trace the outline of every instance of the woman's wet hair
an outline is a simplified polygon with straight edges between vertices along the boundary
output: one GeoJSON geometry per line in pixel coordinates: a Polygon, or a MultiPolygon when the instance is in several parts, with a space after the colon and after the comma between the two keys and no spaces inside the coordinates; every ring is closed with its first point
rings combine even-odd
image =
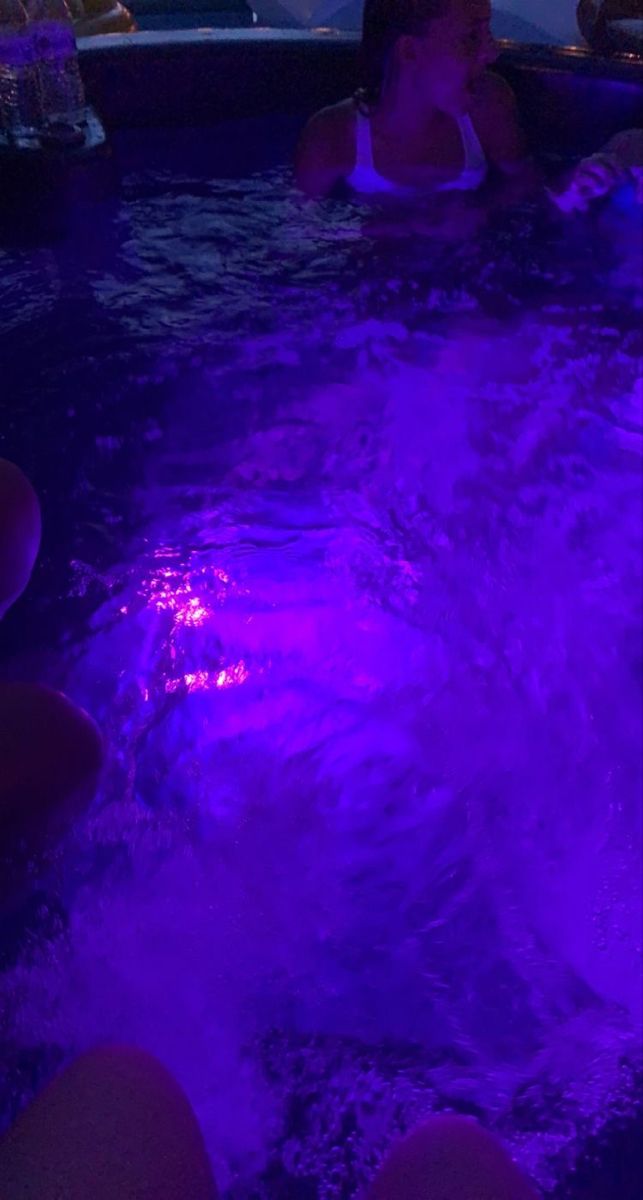
{"type": "Polygon", "coordinates": [[[391,53],[399,37],[404,35],[421,36],[426,30],[427,25],[432,19],[446,15],[452,0],[366,0],[364,8],[358,70],[358,88],[355,94],[356,101],[361,110],[368,112],[378,103],[390,61],[391,53]]]}

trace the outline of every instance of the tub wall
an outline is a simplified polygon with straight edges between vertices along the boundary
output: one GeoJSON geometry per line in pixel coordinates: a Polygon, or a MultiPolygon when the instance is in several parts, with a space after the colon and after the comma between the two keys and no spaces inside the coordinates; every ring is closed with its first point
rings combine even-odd
{"type": "MultiPolygon", "coordinates": [[[[315,109],[351,93],[355,74],[357,38],[351,35],[321,34],[280,30],[209,30],[110,36],[80,41],[81,61],[89,98],[110,128],[196,125],[269,113],[301,113],[302,118],[315,109]]],[[[614,131],[643,123],[643,62],[635,59],[602,60],[585,51],[508,45],[497,67],[514,86],[533,146],[571,155],[598,147],[614,131]]]]}

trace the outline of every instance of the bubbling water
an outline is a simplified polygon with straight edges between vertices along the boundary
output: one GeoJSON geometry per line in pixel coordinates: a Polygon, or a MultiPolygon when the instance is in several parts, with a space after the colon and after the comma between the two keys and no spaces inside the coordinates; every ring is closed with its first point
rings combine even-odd
{"type": "MultiPolygon", "coordinates": [[[[101,580],[89,572],[98,600],[64,667],[65,690],[97,716],[112,748],[101,801],[64,847],[54,881],[67,911],[64,932],[32,947],[1,978],[9,1043],[65,1056],[107,1038],[134,1042],[158,1054],[185,1087],[199,1115],[219,1179],[235,1195],[314,1178],[324,1198],[355,1193],[394,1134],[437,1107],[473,1112],[500,1130],[543,1186],[551,1186],[583,1137],[624,1102],[640,1026],[640,678],[641,446],[640,333],[610,324],[607,305],[540,304],[503,319],[457,284],[421,311],[404,278],[362,276],[347,300],[330,281],[355,232],[352,211],[333,241],[291,217],[295,284],[278,286],[262,241],[265,193],[255,180],[247,201],[255,206],[257,287],[284,297],[283,330],[225,339],[220,322],[188,366],[175,347],[165,357],[168,385],[164,410],[130,495],[137,528],[101,580]],[[321,316],[328,359],[320,360],[321,332],[311,324],[305,272],[337,303],[321,316]]],[[[165,256],[171,229],[202,312],[197,242],[204,234],[190,200],[162,195],[159,204],[182,221],[149,223],[149,198],[130,202],[127,222],[150,226],[136,245],[155,266],[140,327],[164,321],[171,279],[165,256]]],[[[132,321],[131,298],[113,275],[96,284],[132,321]]],[[[231,212],[221,200],[219,254],[232,245],[231,212]]],[[[496,272],[516,252],[496,243],[496,272]]],[[[229,303],[237,294],[236,266],[227,285],[229,303]]]]}

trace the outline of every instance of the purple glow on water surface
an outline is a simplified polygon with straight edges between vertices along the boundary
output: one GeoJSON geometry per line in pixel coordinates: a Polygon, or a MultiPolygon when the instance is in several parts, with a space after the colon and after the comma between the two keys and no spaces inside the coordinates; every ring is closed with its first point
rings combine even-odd
{"type": "MultiPolygon", "coordinates": [[[[451,286],[413,260],[404,271],[367,264],[347,299],[338,283],[355,216],[331,229],[294,225],[289,252],[303,264],[280,290],[275,329],[265,317],[284,214],[270,209],[266,183],[254,180],[246,197],[259,232],[236,259],[238,198],[215,197],[226,260],[226,301],[243,320],[250,256],[258,294],[250,328],[179,356],[178,335],[153,368],[165,405],[129,499],[137,520],[102,577],[78,564],[78,592],[90,582],[97,602],[55,678],[99,719],[109,744],[109,765],[99,801],[63,847],[51,881],[68,913],[65,934],[27,956],[2,978],[10,1040],[19,1048],[45,1047],[64,1057],[105,1038],[136,1042],[158,1054],[176,1074],[196,1108],[219,1179],[233,1197],[269,1196],[274,1163],[293,1181],[320,1180],[323,1200],[356,1194],[391,1138],[431,1110],[449,1108],[476,1113],[498,1130],[545,1189],[553,1187],[582,1137],[622,1110],[640,1052],[641,522],[642,403],[639,323],[618,305],[640,303],[639,259],[631,256],[632,228],[602,297],[585,285],[571,305],[563,289],[574,265],[542,266],[527,239],[477,266],[478,281],[518,259],[546,279],[546,298],[500,319],[467,290],[467,272],[451,286]]],[[[127,237],[139,235],[153,269],[140,322],[164,346],[184,277],[175,264],[183,254],[197,323],[220,284],[221,265],[203,254],[202,199],[162,195],[162,223],[146,198],[130,205],[127,237]]],[[[132,290],[126,270],[100,282],[112,308],[132,321],[132,290]]],[[[128,377],[128,397],[149,385],[148,372],[128,377]]]]}

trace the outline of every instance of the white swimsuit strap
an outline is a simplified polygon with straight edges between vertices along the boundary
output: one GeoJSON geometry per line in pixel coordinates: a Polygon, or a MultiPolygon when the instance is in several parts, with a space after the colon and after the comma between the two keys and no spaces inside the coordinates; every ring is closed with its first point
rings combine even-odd
{"type": "Polygon", "coordinates": [[[468,113],[457,119],[462,139],[464,151],[464,170],[467,171],[479,169],[481,165],[485,164],[486,160],[481,144],[470,116],[468,113]]]}
{"type": "Polygon", "coordinates": [[[373,157],[372,148],[371,125],[370,118],[357,108],[356,113],[355,138],[356,136],[356,151],[355,166],[361,168],[373,169],[373,157]]]}

